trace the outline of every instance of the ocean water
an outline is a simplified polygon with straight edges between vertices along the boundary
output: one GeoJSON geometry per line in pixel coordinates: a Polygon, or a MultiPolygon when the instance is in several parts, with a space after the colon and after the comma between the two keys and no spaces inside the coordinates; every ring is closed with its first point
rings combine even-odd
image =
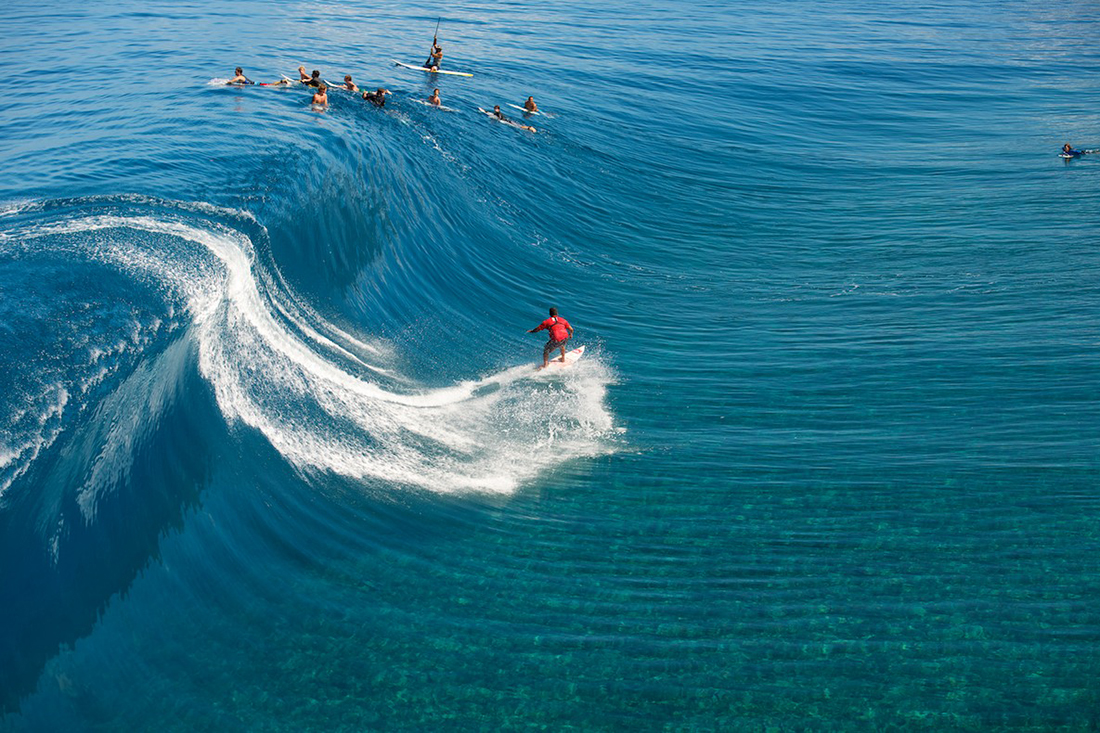
{"type": "Polygon", "coordinates": [[[1100,715],[1100,156],[1062,162],[1061,144],[1100,149],[1100,8],[1076,2],[755,2],[357,2],[12,2],[0,8],[0,64],[18,84],[0,112],[0,730],[1096,730],[1100,715]],[[304,67],[395,92],[383,111],[336,90],[321,114],[302,90],[218,85],[238,65],[261,82],[304,67]],[[535,374],[543,338],[526,334],[556,305],[587,354],[570,370],[535,374]],[[549,115],[530,117],[533,134],[489,120],[476,108],[521,103],[530,94],[549,115]],[[475,76],[433,78],[392,64],[422,61],[438,18],[446,66],[475,76]],[[449,112],[418,104],[437,86],[449,112]]]}

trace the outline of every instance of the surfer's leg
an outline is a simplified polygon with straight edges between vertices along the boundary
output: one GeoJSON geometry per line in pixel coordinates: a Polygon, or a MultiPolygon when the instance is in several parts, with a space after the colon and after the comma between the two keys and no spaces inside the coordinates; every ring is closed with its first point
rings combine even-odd
{"type": "Polygon", "coordinates": [[[560,362],[565,363],[566,359],[566,352],[565,348],[564,343],[560,346],[561,356],[560,362]]]}

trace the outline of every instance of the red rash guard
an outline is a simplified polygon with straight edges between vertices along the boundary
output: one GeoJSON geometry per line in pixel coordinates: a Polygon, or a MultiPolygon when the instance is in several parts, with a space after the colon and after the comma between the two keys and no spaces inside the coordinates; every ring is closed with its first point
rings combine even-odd
{"type": "Polygon", "coordinates": [[[570,324],[564,319],[560,317],[550,317],[541,323],[534,331],[536,332],[546,329],[550,329],[550,336],[555,341],[563,341],[570,337],[568,331],[571,327],[570,324]]]}

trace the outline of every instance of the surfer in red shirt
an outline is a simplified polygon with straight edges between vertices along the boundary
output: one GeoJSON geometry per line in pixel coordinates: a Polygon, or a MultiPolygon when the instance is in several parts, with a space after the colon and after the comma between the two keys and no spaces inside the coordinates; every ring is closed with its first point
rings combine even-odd
{"type": "Polygon", "coordinates": [[[549,364],[549,356],[554,349],[560,348],[561,354],[561,362],[565,363],[565,344],[573,335],[573,327],[564,319],[559,317],[557,309],[552,307],[548,310],[550,317],[535,328],[527,331],[529,333],[534,333],[545,329],[549,329],[549,339],[544,348],[542,369],[549,364]]]}

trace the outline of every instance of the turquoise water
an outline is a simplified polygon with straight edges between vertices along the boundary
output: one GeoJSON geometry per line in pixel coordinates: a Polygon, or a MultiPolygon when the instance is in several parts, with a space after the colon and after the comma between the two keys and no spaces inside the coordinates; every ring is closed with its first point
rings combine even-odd
{"type": "Polygon", "coordinates": [[[1057,159],[1062,143],[1100,149],[1098,10],[1073,4],[701,3],[335,4],[13,3],[1,9],[3,67],[30,82],[0,112],[0,573],[0,730],[498,730],[878,730],[1092,729],[1100,725],[1100,328],[1100,158],[1057,159]],[[222,87],[236,64],[260,81],[306,68],[395,91],[384,111],[335,90],[324,114],[298,89],[222,87]],[[588,354],[573,370],[536,376],[542,338],[525,334],[553,304],[574,326],[588,354]],[[531,117],[534,134],[495,123],[476,111],[531,96],[552,116],[531,117]],[[391,63],[422,61],[438,14],[447,67],[475,75],[434,79],[391,63]],[[449,113],[414,103],[438,87],[449,113]]]}

